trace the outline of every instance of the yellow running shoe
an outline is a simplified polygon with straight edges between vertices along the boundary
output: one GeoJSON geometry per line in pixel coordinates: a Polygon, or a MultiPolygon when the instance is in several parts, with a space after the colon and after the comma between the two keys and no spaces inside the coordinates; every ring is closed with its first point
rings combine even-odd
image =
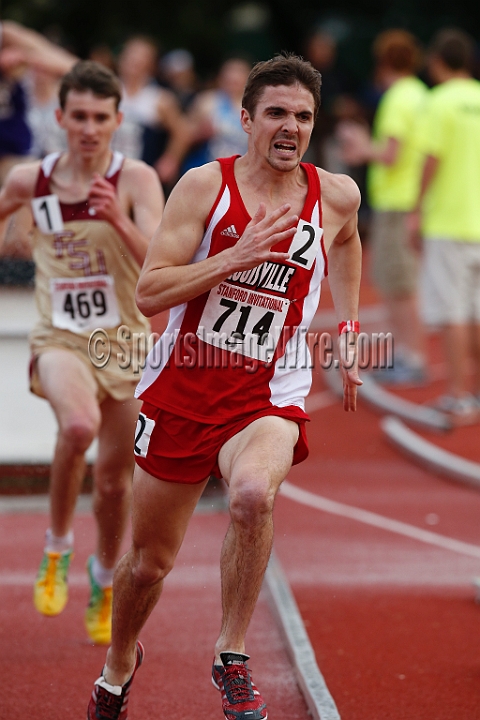
{"type": "Polygon", "coordinates": [[[111,640],[112,606],[112,587],[103,588],[95,581],[92,571],[92,564],[95,556],[91,555],[87,562],[87,567],[91,588],[90,600],[85,613],[85,625],[90,639],[96,644],[110,644],[111,640]]]}
{"type": "Polygon", "coordinates": [[[34,586],[34,604],[37,610],[41,613],[48,616],[54,616],[60,614],[66,605],[68,598],[68,591],[67,578],[69,566],[73,555],[73,551],[69,550],[62,553],[57,552],[45,551],[34,586]]]}

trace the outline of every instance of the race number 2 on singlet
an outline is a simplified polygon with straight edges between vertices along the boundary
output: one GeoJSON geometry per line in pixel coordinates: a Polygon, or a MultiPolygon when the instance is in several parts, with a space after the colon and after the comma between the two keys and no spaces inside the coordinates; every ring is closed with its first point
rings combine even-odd
{"type": "Polygon", "coordinates": [[[84,278],[58,278],[50,279],[50,288],[52,304],[52,322],[55,327],[80,333],[100,327],[106,329],[120,325],[120,318],[113,277],[109,275],[103,275],[84,278]]]}
{"type": "Polygon", "coordinates": [[[320,250],[320,244],[323,233],[323,229],[305,221],[300,220],[295,234],[292,240],[289,250],[289,258],[288,262],[303,268],[310,271],[320,250]]]}
{"type": "Polygon", "coordinates": [[[283,328],[290,303],[287,299],[238,287],[224,281],[210,291],[196,334],[205,342],[225,350],[238,353],[265,362],[271,362],[283,328]]]}

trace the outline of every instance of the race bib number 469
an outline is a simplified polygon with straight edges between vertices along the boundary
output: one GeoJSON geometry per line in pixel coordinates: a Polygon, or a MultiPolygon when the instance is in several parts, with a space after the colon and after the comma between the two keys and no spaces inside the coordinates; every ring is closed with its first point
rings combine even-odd
{"type": "Polygon", "coordinates": [[[52,322],[55,327],[80,333],[100,327],[107,329],[121,324],[114,284],[113,276],[107,275],[83,278],[55,278],[50,280],[50,288],[52,304],[52,322]]]}
{"type": "Polygon", "coordinates": [[[271,362],[283,328],[290,303],[287,299],[259,292],[248,290],[223,282],[211,290],[196,333],[203,341],[222,349],[241,354],[265,362],[271,362]]]}

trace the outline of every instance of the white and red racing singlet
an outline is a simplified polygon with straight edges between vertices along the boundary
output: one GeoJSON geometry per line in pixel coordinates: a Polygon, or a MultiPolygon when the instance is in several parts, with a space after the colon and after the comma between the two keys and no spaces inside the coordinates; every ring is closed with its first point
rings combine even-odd
{"type": "MultiPolygon", "coordinates": [[[[135,396],[160,408],[205,423],[225,423],[245,415],[277,408],[281,414],[305,419],[304,402],[311,385],[310,355],[306,340],[307,331],[319,303],[321,281],[326,276],[327,263],[323,242],[320,183],[316,166],[301,163],[308,177],[308,191],[295,236],[274,247],[280,252],[289,252],[289,260],[281,263],[265,262],[250,270],[236,272],[206,293],[171,309],[168,327],[149,354],[144,372],[135,396]]],[[[218,159],[222,172],[222,186],[206,222],[205,234],[192,262],[198,262],[235,244],[251,220],[239,192],[234,173],[235,157],[218,159]]]]}

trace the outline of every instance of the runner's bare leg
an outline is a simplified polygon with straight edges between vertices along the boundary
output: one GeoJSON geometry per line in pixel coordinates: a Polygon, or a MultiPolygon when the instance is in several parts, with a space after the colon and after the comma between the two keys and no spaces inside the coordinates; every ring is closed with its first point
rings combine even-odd
{"type": "Polygon", "coordinates": [[[257,420],[227,442],[222,449],[219,456],[220,469],[230,488],[230,508],[231,522],[224,541],[221,557],[222,601],[222,625],[215,649],[216,663],[221,664],[219,653],[227,650],[245,653],[245,637],[260,591],[273,543],[273,507],[276,494],[291,466],[294,446],[298,438],[298,425],[292,421],[270,416],[257,420]]]}
{"type": "Polygon", "coordinates": [[[100,424],[100,412],[96,395],[97,390],[95,381],[83,362],[72,351],[53,349],[40,355],[38,359],[38,370],[43,391],[55,414],[59,426],[58,437],[51,469],[50,484],[50,500],[51,528],[54,535],[61,538],[71,530],[77,498],[81,488],[85,470],[85,460],[84,455],[96,434],[100,424]]]}
{"type": "Polygon", "coordinates": [[[93,508],[98,528],[96,556],[104,568],[111,569],[117,562],[130,508],[131,488],[134,463],[132,450],[136,421],[141,403],[133,398],[120,403],[109,396],[101,405],[102,423],[98,437],[99,442],[98,455],[94,470],[93,508]]]}
{"type": "Polygon", "coordinates": [[[113,601],[112,645],[108,651],[104,675],[108,683],[122,686],[130,677],[135,663],[136,643],[139,634],[160,596],[164,579],[172,567],[183,540],[189,520],[208,480],[195,484],[183,484],[161,481],[136,466],[133,487],[132,547],[119,562],[114,576],[113,601]]]}

